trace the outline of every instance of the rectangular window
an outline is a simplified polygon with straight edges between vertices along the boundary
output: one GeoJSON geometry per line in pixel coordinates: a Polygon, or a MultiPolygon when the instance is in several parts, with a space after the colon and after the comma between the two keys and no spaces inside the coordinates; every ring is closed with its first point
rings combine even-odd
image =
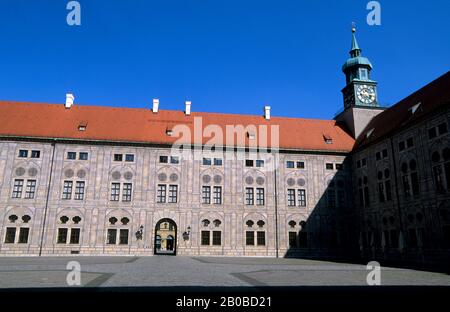
{"type": "Polygon", "coordinates": [[[12,198],[21,198],[22,196],[23,186],[24,180],[22,179],[15,179],[14,183],[13,188],[12,198]]]}
{"type": "Polygon", "coordinates": [[[305,163],[302,161],[298,161],[300,162],[296,162],[296,165],[298,169],[304,169],[305,167],[305,163]]]}
{"type": "Polygon", "coordinates": [[[343,208],[345,205],[345,191],[343,190],[338,190],[337,193],[337,207],[339,208],[343,208]]]}
{"type": "Polygon", "coordinates": [[[134,162],[134,154],[126,154],[125,157],[125,161],[128,162],[134,162]]]}
{"type": "Polygon", "coordinates": [[[433,139],[437,137],[437,131],[436,127],[434,127],[428,130],[428,135],[429,139],[433,139]]]}
{"type": "Polygon", "coordinates": [[[119,201],[120,195],[120,183],[112,183],[111,186],[111,195],[110,200],[113,201],[119,201]]]}
{"type": "Polygon", "coordinates": [[[118,162],[122,162],[123,160],[123,154],[114,154],[114,161],[118,162]]]}
{"type": "Polygon", "coordinates": [[[406,146],[405,145],[405,141],[401,141],[400,143],[399,141],[399,151],[401,151],[405,150],[406,146]]]}
{"type": "Polygon", "coordinates": [[[36,184],[36,180],[27,180],[27,183],[25,197],[27,199],[33,199],[35,196],[36,184]]]}
{"type": "Polygon", "coordinates": [[[441,123],[443,124],[439,124],[438,127],[439,135],[442,135],[448,133],[448,131],[447,124],[445,123],[441,123]]]}
{"type": "Polygon", "coordinates": [[[169,203],[177,203],[177,201],[178,185],[169,185],[169,203]]]}
{"type": "Polygon", "coordinates": [[[246,205],[254,205],[254,189],[252,188],[246,188],[246,205]]]}
{"type": "Polygon", "coordinates": [[[124,183],[123,186],[122,197],[122,201],[125,202],[130,202],[132,198],[132,183],[124,183]]]}
{"type": "Polygon", "coordinates": [[[332,163],[326,163],[326,170],[333,170],[334,167],[332,163]]]}
{"type": "Polygon", "coordinates": [[[76,152],[68,152],[67,155],[67,159],[70,160],[75,160],[76,158],[76,152]]]}
{"type": "Polygon", "coordinates": [[[88,160],[88,153],[86,152],[80,152],[79,155],[79,160],[88,160]]]}
{"type": "Polygon", "coordinates": [[[31,154],[31,158],[40,158],[40,151],[36,150],[32,150],[31,154]]]}
{"type": "Polygon", "coordinates": [[[257,245],[260,246],[265,246],[266,242],[265,244],[265,231],[258,231],[257,234],[257,245]]]}
{"type": "Polygon", "coordinates": [[[391,185],[391,184],[390,180],[386,180],[385,183],[386,200],[388,201],[392,200],[391,185]]]}
{"type": "Polygon", "coordinates": [[[22,158],[27,158],[28,156],[28,150],[19,150],[19,157],[22,158]]]}
{"type": "Polygon", "coordinates": [[[157,193],[157,203],[165,203],[166,201],[166,185],[162,184],[158,184],[157,193]]]}
{"type": "Polygon", "coordinates": [[[213,231],[213,237],[212,244],[215,245],[219,245],[220,247],[221,243],[221,231],[213,231]]]}
{"type": "Polygon", "coordinates": [[[209,186],[203,186],[202,189],[202,203],[205,204],[210,204],[211,202],[211,187],[209,186]]]}
{"type": "Polygon", "coordinates": [[[71,230],[70,239],[69,243],[72,244],[79,244],[80,240],[80,229],[78,228],[72,228],[71,230]]]}
{"type": "Polygon", "coordinates": [[[5,243],[13,244],[15,241],[16,232],[16,228],[14,227],[7,227],[6,230],[5,243]]]}
{"type": "Polygon", "coordinates": [[[254,236],[254,232],[252,231],[246,231],[246,245],[249,246],[253,246],[255,245],[254,236]]]}
{"type": "Polygon", "coordinates": [[[128,244],[129,236],[129,230],[127,229],[120,229],[119,236],[119,244],[122,245],[126,245],[128,244]]]}
{"type": "Polygon", "coordinates": [[[170,163],[173,164],[179,164],[179,157],[177,156],[171,156],[170,159],[170,163]]]}
{"type": "Polygon", "coordinates": [[[415,248],[418,246],[417,236],[416,229],[412,229],[414,228],[408,230],[409,237],[409,242],[410,247],[415,248]]]}
{"type": "Polygon", "coordinates": [[[73,184],[73,182],[71,181],[64,181],[63,186],[63,188],[62,199],[67,200],[71,199],[73,184]]]}
{"type": "Polygon", "coordinates": [[[107,232],[107,244],[115,245],[116,244],[117,234],[117,230],[115,229],[108,229],[107,232]]]}
{"type": "Polygon", "coordinates": [[[265,193],[264,188],[257,188],[256,191],[256,204],[259,206],[265,205],[265,193]]]}
{"type": "Polygon", "coordinates": [[[295,232],[290,232],[288,233],[289,235],[289,247],[297,247],[297,243],[296,241],[297,237],[297,233],[295,232]]]}
{"type": "Polygon", "coordinates": [[[409,177],[408,175],[404,175],[402,178],[404,193],[405,196],[408,197],[411,195],[409,179],[409,177]]]}
{"type": "Polygon", "coordinates": [[[252,160],[247,159],[245,162],[245,166],[248,167],[253,167],[254,165],[254,161],[252,160]]]}
{"type": "Polygon", "coordinates": [[[381,203],[385,202],[385,195],[384,188],[384,184],[383,182],[379,182],[378,184],[379,188],[379,202],[381,203]]]}
{"type": "Polygon", "coordinates": [[[343,170],[343,164],[335,164],[335,165],[336,170],[340,170],[339,171],[343,170]]]}
{"type": "Polygon", "coordinates": [[[59,228],[58,230],[57,243],[60,244],[65,244],[67,243],[68,229],[66,228],[59,228]]]}
{"type": "Polygon", "coordinates": [[[368,186],[365,186],[364,189],[364,201],[365,207],[370,207],[370,203],[369,190],[368,186]]]}
{"type": "Polygon", "coordinates": [[[300,207],[306,207],[306,190],[304,189],[299,189],[298,192],[298,203],[300,207]]]}
{"type": "Polygon", "coordinates": [[[367,159],[365,158],[364,157],[361,161],[362,168],[363,166],[364,168],[367,164],[367,159]]]}
{"type": "Polygon", "coordinates": [[[214,158],[214,165],[217,166],[222,166],[222,159],[220,158],[214,158]]]}
{"type": "Polygon", "coordinates": [[[376,154],[376,159],[377,161],[381,160],[381,154],[382,153],[378,152],[376,154]]]}
{"type": "Polygon", "coordinates": [[[256,167],[264,167],[264,160],[256,160],[256,167]]]}
{"type": "Polygon", "coordinates": [[[210,245],[210,231],[201,231],[201,245],[210,245]]]}
{"type": "Polygon", "coordinates": [[[220,186],[214,186],[214,190],[213,197],[214,204],[220,205],[221,203],[222,205],[222,187],[220,186]]]}
{"type": "Polygon", "coordinates": [[[406,142],[407,148],[410,148],[414,146],[414,142],[413,138],[408,138],[406,142]]]}
{"type": "Polygon", "coordinates": [[[288,206],[295,206],[296,204],[295,193],[295,189],[288,189],[287,192],[287,200],[288,206]]]}
{"type": "Polygon", "coordinates": [[[327,190],[327,194],[328,208],[335,208],[336,204],[336,195],[335,190],[330,188],[330,189],[327,190]]]}
{"type": "Polygon", "coordinates": [[[412,171],[411,176],[412,194],[415,195],[419,195],[419,181],[418,174],[417,172],[413,172],[412,171]]]}
{"type": "Polygon", "coordinates": [[[359,203],[360,207],[364,207],[364,197],[363,190],[362,188],[358,188],[359,199],[359,203]]]}
{"type": "Polygon", "coordinates": [[[286,168],[291,169],[293,169],[295,164],[294,161],[287,161],[286,164],[286,168]]]}
{"type": "Polygon", "coordinates": [[[444,192],[445,187],[444,189],[443,173],[441,164],[433,167],[433,172],[435,184],[437,192],[441,193],[444,192]]]}
{"type": "Polygon", "coordinates": [[[444,164],[445,178],[446,176],[447,189],[450,190],[450,161],[448,161],[444,164]]]}
{"type": "Polygon", "coordinates": [[[361,162],[359,159],[356,163],[356,167],[358,168],[361,168],[361,162]]]}
{"type": "Polygon", "coordinates": [[[211,164],[211,158],[203,158],[203,161],[202,162],[204,166],[210,166],[211,164]]]}
{"type": "Polygon", "coordinates": [[[391,230],[390,233],[390,246],[393,248],[398,248],[399,246],[399,234],[397,230],[391,230]]]}
{"type": "Polygon", "coordinates": [[[308,247],[308,243],[307,232],[302,231],[300,232],[299,233],[299,247],[302,248],[306,248],[308,247]]]}
{"type": "Polygon", "coordinates": [[[83,181],[76,181],[75,195],[74,198],[76,200],[84,200],[85,186],[85,182],[83,181]]]}
{"type": "Polygon", "coordinates": [[[168,156],[159,156],[159,163],[168,163],[168,156]]]}
{"type": "Polygon", "coordinates": [[[387,149],[383,149],[382,152],[382,156],[383,158],[387,158],[388,157],[388,153],[387,149]]]}
{"type": "Polygon", "coordinates": [[[21,244],[26,244],[28,243],[29,233],[29,228],[20,228],[19,233],[19,239],[18,243],[21,244]]]}

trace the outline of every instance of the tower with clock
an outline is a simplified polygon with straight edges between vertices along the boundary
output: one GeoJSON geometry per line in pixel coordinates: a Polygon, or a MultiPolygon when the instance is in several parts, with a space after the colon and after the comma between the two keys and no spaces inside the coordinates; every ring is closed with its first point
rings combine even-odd
{"type": "Polygon", "coordinates": [[[353,24],[352,31],[352,44],[350,52],[350,57],[345,63],[342,68],[346,78],[346,85],[342,91],[344,102],[344,111],[335,117],[336,121],[344,123],[354,138],[357,138],[359,135],[369,123],[371,119],[384,110],[378,103],[377,82],[371,79],[371,75],[372,65],[368,58],[362,56],[362,51],[359,46],[355,35],[356,29],[353,24]]]}
{"type": "Polygon", "coordinates": [[[371,79],[372,63],[365,57],[363,57],[355,36],[356,28],[352,26],[352,47],[350,51],[350,58],[347,60],[342,69],[346,77],[346,86],[342,91],[344,98],[344,106],[346,109],[352,107],[368,107],[378,106],[377,93],[377,82],[371,79]]]}

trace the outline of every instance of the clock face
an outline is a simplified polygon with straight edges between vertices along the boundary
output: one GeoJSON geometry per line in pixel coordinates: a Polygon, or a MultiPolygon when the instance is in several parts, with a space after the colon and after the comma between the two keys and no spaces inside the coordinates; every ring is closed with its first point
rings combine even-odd
{"type": "Polygon", "coordinates": [[[359,100],[360,101],[365,104],[370,104],[376,101],[376,94],[375,89],[373,86],[365,85],[361,85],[357,87],[357,96],[359,100]]]}

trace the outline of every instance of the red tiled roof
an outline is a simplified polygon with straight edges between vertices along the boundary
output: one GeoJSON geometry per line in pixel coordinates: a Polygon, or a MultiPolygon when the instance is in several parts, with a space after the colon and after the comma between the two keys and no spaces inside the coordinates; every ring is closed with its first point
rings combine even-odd
{"type": "MultiPolygon", "coordinates": [[[[218,125],[225,133],[226,125],[254,125],[258,127],[262,125],[268,126],[268,145],[271,147],[270,126],[279,126],[280,148],[322,151],[348,152],[353,149],[354,139],[332,120],[323,120],[273,117],[269,120],[265,120],[263,116],[205,113],[193,112],[189,117],[180,111],[159,110],[155,115],[150,109],[101,107],[95,106],[74,105],[69,109],[65,109],[64,104],[53,104],[0,101],[0,137],[6,137],[15,136],[19,137],[50,138],[104,141],[161,144],[172,144],[179,138],[167,135],[166,131],[180,124],[185,125],[193,131],[195,117],[202,117],[202,128],[211,125],[218,125]],[[332,144],[326,144],[323,136],[332,137],[332,144]],[[79,125],[86,125],[86,131],[79,131],[79,125]]],[[[197,144],[201,141],[193,137],[185,142],[197,144]]],[[[201,144],[207,143],[211,137],[202,137],[201,144]]],[[[261,147],[268,146],[262,142],[261,147]]],[[[250,144],[246,138],[246,145],[250,144]]]]}
{"type": "Polygon", "coordinates": [[[412,124],[432,112],[437,111],[441,108],[450,106],[450,71],[443,75],[378,115],[374,117],[357,140],[354,148],[361,148],[386,137],[396,131],[412,124]],[[413,107],[417,108],[413,114],[413,107]],[[370,135],[366,135],[371,131],[370,135]]]}

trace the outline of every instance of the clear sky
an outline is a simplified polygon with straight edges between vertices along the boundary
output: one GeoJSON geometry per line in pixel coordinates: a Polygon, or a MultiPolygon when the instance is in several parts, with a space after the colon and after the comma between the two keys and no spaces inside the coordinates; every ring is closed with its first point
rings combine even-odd
{"type": "Polygon", "coordinates": [[[357,22],[357,37],[364,56],[368,57],[374,66],[372,78],[379,82],[378,92],[380,102],[385,105],[393,104],[450,69],[450,0],[381,0],[381,26],[369,26],[366,22],[368,1],[352,0],[158,0],[81,0],[81,26],[68,26],[66,22],[68,0],[0,0],[0,100],[64,103],[66,90],[74,91],[76,103],[95,105],[139,107],[151,107],[152,98],[160,98],[160,109],[182,110],[186,99],[193,101],[191,110],[249,114],[262,114],[262,105],[271,104],[273,115],[312,118],[330,119],[343,105],[340,91],[346,82],[340,68],[348,57],[351,41],[351,21],[357,22]]]}

